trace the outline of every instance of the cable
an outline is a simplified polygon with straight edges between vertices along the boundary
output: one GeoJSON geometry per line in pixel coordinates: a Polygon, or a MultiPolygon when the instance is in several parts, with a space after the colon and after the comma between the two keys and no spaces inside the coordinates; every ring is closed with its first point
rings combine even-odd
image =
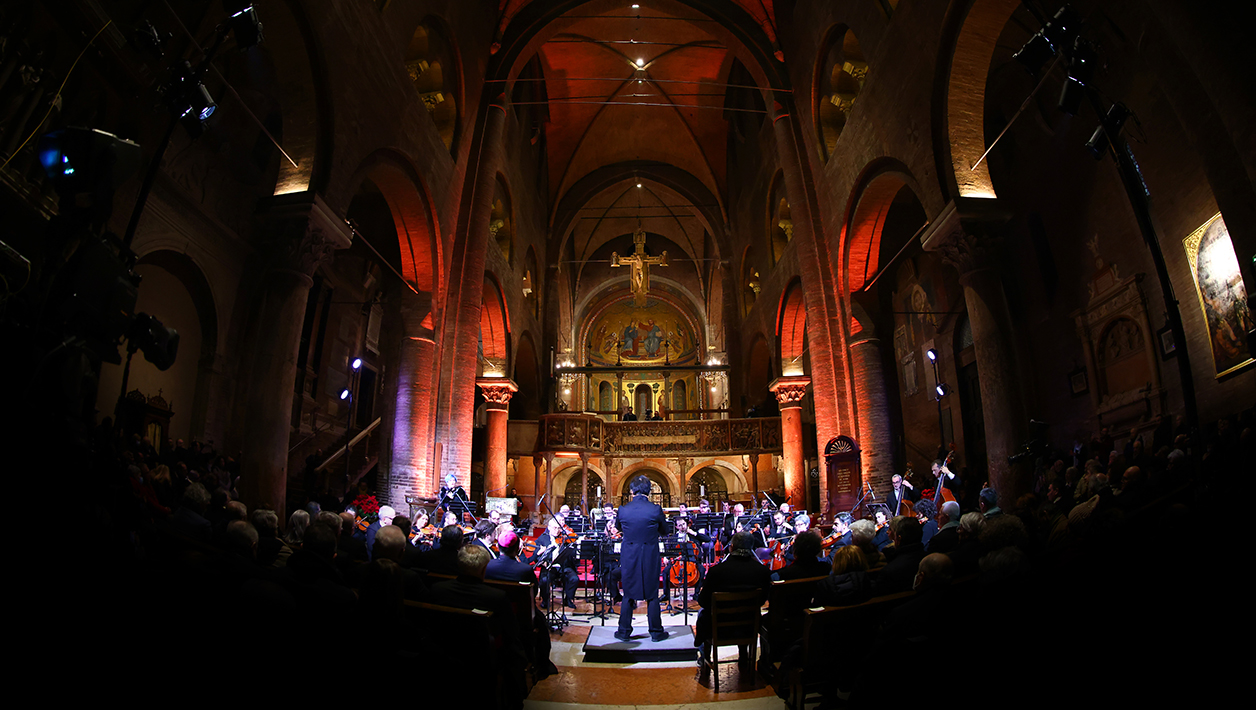
{"type": "Polygon", "coordinates": [[[87,50],[105,29],[113,23],[111,18],[97,32],[81,51],[67,72],[61,84],[50,102],[49,108],[45,115],[32,131],[5,162],[0,165],[0,170],[7,166],[21,151],[29,141],[39,130],[50,115],[57,102],[68,79],[87,50]]]}

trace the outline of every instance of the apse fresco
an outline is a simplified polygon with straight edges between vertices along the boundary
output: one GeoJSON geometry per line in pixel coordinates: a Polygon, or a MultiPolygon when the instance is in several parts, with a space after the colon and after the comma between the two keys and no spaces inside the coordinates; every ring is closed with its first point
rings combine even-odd
{"type": "Polygon", "coordinates": [[[1226,226],[1219,213],[1184,240],[1184,244],[1195,282],[1200,304],[1208,328],[1216,375],[1220,377],[1252,363],[1253,359],[1245,341],[1245,335],[1252,327],[1252,318],[1246,304],[1246,294],[1238,261],[1226,226]]]}
{"type": "Polygon", "coordinates": [[[655,299],[649,299],[644,306],[638,306],[628,299],[611,305],[601,312],[589,330],[588,348],[591,363],[597,365],[614,365],[617,361],[627,364],[683,364],[696,362],[698,350],[695,333],[682,313],[669,303],[655,299]]]}

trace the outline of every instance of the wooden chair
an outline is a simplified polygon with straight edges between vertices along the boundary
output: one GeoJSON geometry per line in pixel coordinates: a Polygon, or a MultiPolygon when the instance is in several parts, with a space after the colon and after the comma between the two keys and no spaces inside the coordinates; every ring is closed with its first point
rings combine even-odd
{"type": "Polygon", "coordinates": [[[426,670],[448,687],[460,688],[461,699],[475,707],[501,707],[506,680],[497,661],[498,655],[491,629],[492,612],[488,611],[464,609],[406,600],[404,611],[410,626],[421,630],[421,639],[434,648],[445,647],[447,651],[433,653],[426,670]],[[497,669],[495,674],[486,678],[483,668],[497,669]]]}
{"type": "Polygon", "coordinates": [[[842,607],[823,607],[804,610],[803,655],[799,665],[790,669],[787,680],[789,687],[789,706],[795,710],[802,710],[807,696],[837,684],[841,671],[848,668],[847,652],[834,646],[832,641],[837,638],[869,638],[892,608],[913,597],[915,593],[910,591],[874,598],[861,604],[842,607]]]}
{"type": "Polygon", "coordinates": [[[768,592],[768,613],[763,618],[760,635],[761,656],[759,660],[759,671],[770,678],[773,674],[774,664],[780,661],[785,653],[802,636],[803,612],[811,604],[818,582],[827,579],[827,575],[808,578],[774,581],[768,592]]]}
{"type": "Polygon", "coordinates": [[[744,592],[719,592],[712,594],[711,612],[711,640],[703,649],[702,664],[712,670],[714,691],[719,692],[719,669],[718,648],[722,646],[737,645],[740,655],[753,667],[760,632],[762,595],[758,589],[744,592]]]}

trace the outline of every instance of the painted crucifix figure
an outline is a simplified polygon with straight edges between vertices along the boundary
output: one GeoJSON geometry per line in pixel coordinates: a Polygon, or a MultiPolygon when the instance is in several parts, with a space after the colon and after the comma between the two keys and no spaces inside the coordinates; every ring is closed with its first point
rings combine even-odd
{"type": "Polygon", "coordinates": [[[658,257],[648,256],[645,249],[645,233],[643,229],[638,227],[633,236],[636,251],[630,256],[621,257],[613,251],[611,263],[612,267],[631,265],[630,289],[634,295],[634,305],[645,306],[649,289],[649,265],[654,264],[661,266],[667,266],[667,252],[663,251],[658,257]]]}

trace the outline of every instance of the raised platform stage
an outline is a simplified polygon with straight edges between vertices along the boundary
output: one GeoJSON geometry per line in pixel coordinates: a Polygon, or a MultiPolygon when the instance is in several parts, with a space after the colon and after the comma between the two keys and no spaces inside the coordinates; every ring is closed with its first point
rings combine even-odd
{"type": "Polygon", "coordinates": [[[670,635],[668,639],[658,642],[652,642],[648,631],[642,623],[634,627],[633,637],[626,642],[613,637],[617,627],[609,624],[605,626],[593,626],[583,648],[585,663],[623,663],[689,661],[696,660],[698,650],[694,647],[692,629],[687,626],[665,626],[670,635]]]}

